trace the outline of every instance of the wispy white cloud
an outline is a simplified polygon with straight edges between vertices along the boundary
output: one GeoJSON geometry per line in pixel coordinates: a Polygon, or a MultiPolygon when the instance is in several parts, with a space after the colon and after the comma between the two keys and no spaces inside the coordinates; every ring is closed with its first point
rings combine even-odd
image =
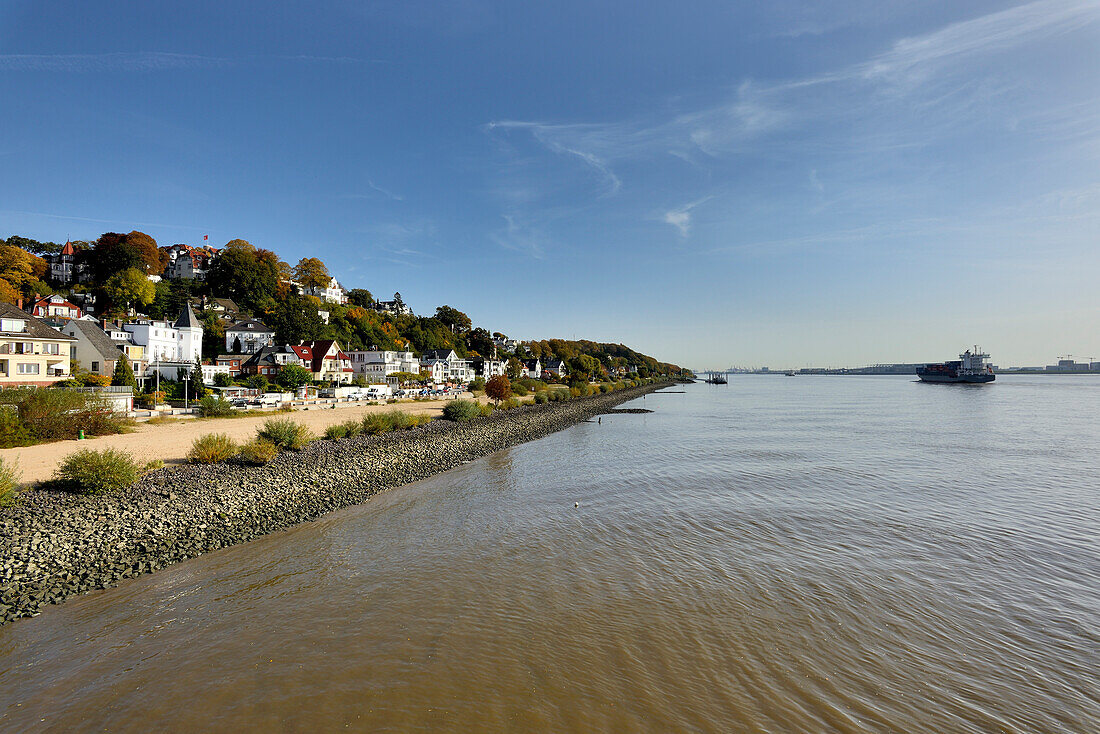
{"type": "Polygon", "coordinates": [[[681,236],[685,238],[689,236],[692,222],[692,210],[713,198],[712,196],[708,196],[690,203],[682,207],[665,212],[662,218],[664,222],[676,228],[679,232],[681,236]]]}
{"type": "Polygon", "coordinates": [[[947,63],[955,63],[973,55],[1005,50],[1021,44],[1077,30],[1100,19],[1100,4],[1092,0],[1040,0],[957,23],[927,34],[898,40],[890,50],[856,69],[863,77],[896,80],[907,77],[923,78],[932,68],[947,63]]]}
{"type": "Polygon", "coordinates": [[[390,63],[384,60],[302,55],[286,55],[223,57],[165,52],[113,52],[100,54],[0,54],[0,71],[40,71],[70,73],[122,72],[151,72],[175,70],[196,70],[226,68],[237,65],[267,61],[356,65],[390,63]]]}
{"type": "Polygon", "coordinates": [[[521,224],[513,214],[501,215],[505,222],[504,230],[492,234],[492,240],[502,248],[527,254],[535,259],[542,259],[544,255],[544,244],[545,238],[528,226],[521,224]]]}
{"type": "MultiPolygon", "coordinates": [[[[557,123],[541,121],[506,120],[489,123],[486,130],[525,131],[542,146],[557,153],[573,155],[608,178],[611,194],[619,190],[621,181],[613,169],[623,161],[671,154],[695,165],[758,148],[771,137],[825,117],[855,114],[849,102],[832,87],[844,85],[907,95],[918,109],[937,110],[941,125],[925,132],[952,131],[967,118],[978,119],[983,106],[1005,92],[1002,87],[969,79],[940,86],[929,83],[936,76],[967,69],[964,63],[976,55],[997,53],[1027,43],[1075,31],[1100,20],[1100,3],[1093,0],[1039,0],[1014,8],[955,23],[924,35],[897,40],[888,50],[868,60],[832,72],[771,83],[743,81],[725,103],[677,112],[662,120],[649,116],[632,120],[601,123],[557,123]]],[[[884,135],[877,145],[889,147],[899,145],[896,136],[884,135]]],[[[870,101],[862,116],[876,113],[870,101]]],[[[876,145],[872,139],[861,140],[868,147],[876,145]]]]}

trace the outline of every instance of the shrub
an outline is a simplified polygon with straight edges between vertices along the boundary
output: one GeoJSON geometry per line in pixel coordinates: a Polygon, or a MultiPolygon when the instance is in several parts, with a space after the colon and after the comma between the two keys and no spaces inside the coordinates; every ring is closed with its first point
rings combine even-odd
{"type": "Polygon", "coordinates": [[[547,391],[543,390],[535,393],[534,398],[534,402],[537,404],[544,404],[548,403],[550,399],[547,391]]]}
{"type": "Polygon", "coordinates": [[[30,430],[21,420],[16,410],[0,405],[0,448],[7,448],[32,445],[35,441],[30,430]]]}
{"type": "Polygon", "coordinates": [[[376,412],[365,415],[362,421],[362,432],[368,435],[377,435],[383,433],[389,432],[393,430],[393,422],[391,417],[388,413],[376,412]]]}
{"type": "Polygon", "coordinates": [[[278,448],[271,442],[265,439],[256,438],[242,445],[239,450],[237,455],[240,460],[248,464],[259,465],[265,464],[271,461],[278,453],[278,448]]]}
{"type": "Polygon", "coordinates": [[[230,387],[232,384],[232,379],[230,375],[225,373],[218,373],[214,375],[214,384],[219,387],[230,387]]]}
{"type": "Polygon", "coordinates": [[[233,414],[232,404],[221,396],[207,395],[200,400],[200,414],[204,417],[223,417],[233,414]]]}
{"type": "Polygon", "coordinates": [[[512,386],[512,393],[517,396],[522,397],[528,395],[529,391],[526,387],[521,384],[516,384],[512,386]]]}
{"type": "Polygon", "coordinates": [[[257,438],[267,440],[281,450],[301,450],[313,437],[305,426],[288,418],[273,418],[266,421],[257,432],[257,438]]]}
{"type": "Polygon", "coordinates": [[[486,386],[486,380],[482,377],[478,377],[469,383],[468,388],[470,392],[477,392],[484,391],[486,386]]]}
{"type": "Polygon", "coordinates": [[[468,400],[454,400],[446,405],[443,409],[443,417],[451,421],[460,422],[468,421],[480,415],[480,408],[476,402],[468,400]]]}
{"type": "Polygon", "coordinates": [[[12,463],[9,464],[6,459],[0,458],[0,506],[5,506],[13,504],[17,501],[18,495],[20,489],[19,484],[21,473],[16,464],[12,463]]]}
{"type": "Polygon", "coordinates": [[[362,431],[362,425],[360,421],[355,420],[351,420],[338,424],[332,425],[326,428],[324,438],[331,440],[336,440],[344,438],[351,438],[359,435],[362,431]]]}
{"type": "Polygon", "coordinates": [[[491,415],[493,411],[493,405],[490,403],[483,404],[479,405],[479,412],[482,417],[487,417],[491,415]]]}
{"type": "MultiPolygon", "coordinates": [[[[99,395],[63,389],[10,388],[0,391],[0,404],[8,406],[4,411],[14,411],[34,442],[39,442],[77,438],[81,429],[91,435],[101,435],[123,433],[133,422],[124,416],[114,412],[110,405],[99,395]]],[[[17,440],[22,433],[9,418],[6,430],[12,434],[12,440],[17,440]]]]}
{"type": "Polygon", "coordinates": [[[569,390],[569,395],[572,397],[577,397],[581,396],[581,391],[579,387],[571,387],[569,390]]]}
{"type": "Polygon", "coordinates": [[[511,410],[517,408],[521,405],[520,401],[514,398],[510,398],[501,404],[502,409],[507,410],[511,410]]]}
{"type": "Polygon", "coordinates": [[[610,384],[606,383],[601,383],[598,387],[601,393],[610,393],[612,388],[610,384]]]}
{"type": "Polygon", "coordinates": [[[546,382],[530,378],[522,378],[515,381],[514,384],[519,384],[529,391],[534,392],[547,389],[548,386],[546,382]]]}
{"type": "Polygon", "coordinates": [[[237,454],[238,448],[236,444],[227,434],[211,433],[195,439],[188,456],[191,462],[209,464],[220,463],[225,461],[237,454]]]}
{"type": "Polygon", "coordinates": [[[82,494],[93,495],[122,489],[131,485],[140,477],[141,469],[130,454],[113,449],[98,450],[84,449],[70,454],[59,464],[53,476],[54,482],[63,487],[82,494]]]}

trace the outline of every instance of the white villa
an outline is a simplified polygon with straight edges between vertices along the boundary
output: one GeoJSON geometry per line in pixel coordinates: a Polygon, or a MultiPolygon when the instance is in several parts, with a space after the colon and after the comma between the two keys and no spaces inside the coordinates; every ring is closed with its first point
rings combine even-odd
{"type": "Polygon", "coordinates": [[[246,319],[235,323],[225,328],[225,343],[227,352],[251,354],[258,352],[262,347],[274,345],[274,331],[256,319],[246,319]]]}
{"type": "Polygon", "coordinates": [[[339,283],[335,277],[332,277],[327,287],[323,288],[312,287],[310,288],[301,288],[303,294],[317,297],[327,302],[341,304],[346,304],[348,300],[346,289],[339,283]]]}
{"type": "Polygon", "coordinates": [[[420,361],[409,351],[363,350],[348,352],[353,370],[357,374],[362,375],[369,381],[383,382],[386,376],[399,372],[419,373],[420,367],[420,361]]]}
{"type": "Polygon", "coordinates": [[[183,366],[189,370],[201,359],[203,327],[188,304],[175,323],[152,320],[140,320],[124,324],[123,328],[130,336],[131,341],[135,344],[144,347],[144,357],[149,365],[159,370],[162,376],[173,380],[177,369],[183,366]]]}
{"type": "Polygon", "coordinates": [[[420,361],[422,369],[430,370],[432,381],[439,383],[451,382],[466,383],[472,381],[476,375],[469,360],[460,359],[453,350],[434,350],[425,353],[420,361]]]}

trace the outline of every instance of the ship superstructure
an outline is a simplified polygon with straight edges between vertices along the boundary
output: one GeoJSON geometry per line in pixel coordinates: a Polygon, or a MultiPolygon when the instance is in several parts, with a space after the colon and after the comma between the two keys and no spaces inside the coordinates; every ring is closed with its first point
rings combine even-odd
{"type": "Polygon", "coordinates": [[[973,350],[968,349],[961,354],[959,361],[949,361],[944,363],[928,364],[917,368],[916,373],[922,381],[945,383],[987,383],[995,380],[995,375],[990,365],[985,364],[985,360],[989,359],[989,355],[981,351],[978,346],[974,346],[973,350]]]}

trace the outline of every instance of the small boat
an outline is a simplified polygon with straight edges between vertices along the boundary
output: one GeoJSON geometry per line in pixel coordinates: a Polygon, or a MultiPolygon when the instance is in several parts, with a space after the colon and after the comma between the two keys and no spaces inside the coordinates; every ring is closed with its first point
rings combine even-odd
{"type": "Polygon", "coordinates": [[[788,370],[785,372],[785,376],[795,376],[796,374],[794,370],[788,370]]]}
{"type": "Polygon", "coordinates": [[[917,368],[916,373],[921,381],[939,383],[969,383],[978,384],[991,382],[995,380],[995,375],[991,366],[985,364],[985,360],[989,359],[989,355],[982,352],[978,346],[974,346],[973,351],[969,349],[960,355],[960,360],[941,363],[928,364],[917,368]]]}
{"type": "Polygon", "coordinates": [[[727,380],[724,374],[718,373],[708,373],[708,378],[704,381],[709,384],[727,384],[727,380]]]}

